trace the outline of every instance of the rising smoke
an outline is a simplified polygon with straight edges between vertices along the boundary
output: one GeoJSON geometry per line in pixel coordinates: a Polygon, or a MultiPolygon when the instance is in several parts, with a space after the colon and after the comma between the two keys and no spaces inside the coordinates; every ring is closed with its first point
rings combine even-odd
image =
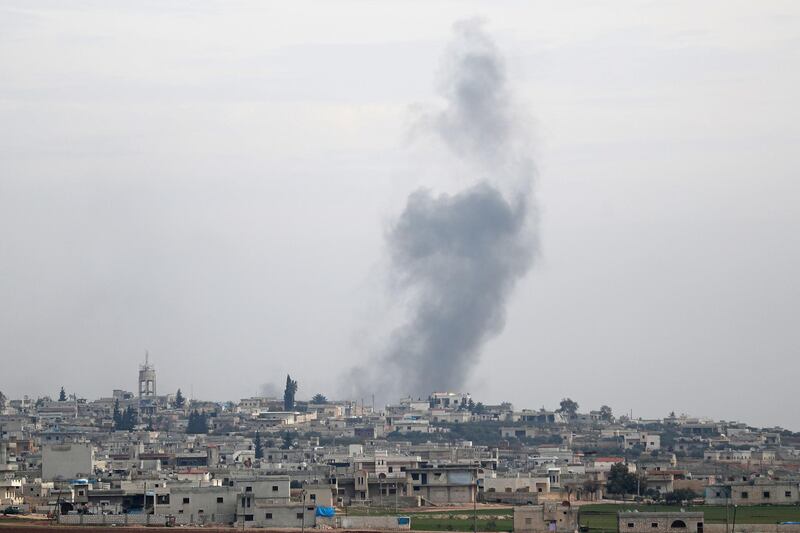
{"type": "Polygon", "coordinates": [[[443,110],[425,117],[425,125],[473,172],[480,176],[477,183],[453,194],[435,194],[425,189],[412,192],[401,215],[386,236],[395,289],[411,300],[407,321],[393,332],[383,353],[373,361],[370,383],[361,386],[380,391],[382,396],[402,394],[425,395],[438,390],[454,390],[464,386],[485,342],[504,328],[506,302],[516,283],[530,269],[536,246],[531,224],[530,191],[534,168],[528,155],[525,128],[509,94],[503,63],[492,40],[485,34],[479,21],[457,23],[454,40],[443,64],[441,90],[446,103],[443,110]]]}

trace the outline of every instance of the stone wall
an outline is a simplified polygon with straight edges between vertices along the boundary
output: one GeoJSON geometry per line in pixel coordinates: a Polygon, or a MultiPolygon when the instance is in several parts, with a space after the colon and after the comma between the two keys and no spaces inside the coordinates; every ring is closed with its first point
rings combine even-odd
{"type": "Polygon", "coordinates": [[[743,524],[737,523],[734,529],[731,525],[721,524],[705,524],[705,533],[800,533],[800,524],[743,524]]]}
{"type": "Polygon", "coordinates": [[[197,516],[190,514],[173,515],[149,514],[86,515],[59,515],[58,520],[59,524],[68,525],[113,525],[117,526],[128,525],[165,525],[172,519],[176,525],[198,525],[214,523],[221,524],[235,523],[235,515],[215,516],[213,523],[210,516],[197,516]]]}
{"type": "Polygon", "coordinates": [[[320,526],[339,529],[355,529],[386,530],[411,530],[411,521],[410,517],[398,516],[337,516],[330,518],[317,517],[317,524],[320,526]]]}

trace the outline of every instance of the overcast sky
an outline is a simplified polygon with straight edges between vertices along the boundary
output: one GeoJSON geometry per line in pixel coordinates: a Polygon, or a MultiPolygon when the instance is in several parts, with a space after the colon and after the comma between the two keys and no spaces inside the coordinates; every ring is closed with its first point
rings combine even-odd
{"type": "Polygon", "coordinates": [[[486,345],[465,389],[484,402],[512,401],[516,407],[553,407],[567,395],[587,410],[607,403],[619,412],[654,418],[673,411],[800,429],[796,390],[799,376],[800,138],[800,6],[796,1],[550,2],[146,2],[0,0],[0,389],[10,397],[56,395],[60,386],[89,399],[136,386],[137,366],[149,349],[161,393],[182,391],[218,401],[255,395],[267,383],[280,392],[287,371],[299,381],[298,398],[341,390],[338,377],[373,354],[397,319],[397,305],[386,293],[386,234],[413,189],[423,186],[442,193],[461,187],[458,165],[437,147],[410,134],[420,110],[440,104],[435,75],[456,21],[481,16],[506,60],[508,82],[533,122],[541,255],[511,296],[504,333],[486,345]]]}

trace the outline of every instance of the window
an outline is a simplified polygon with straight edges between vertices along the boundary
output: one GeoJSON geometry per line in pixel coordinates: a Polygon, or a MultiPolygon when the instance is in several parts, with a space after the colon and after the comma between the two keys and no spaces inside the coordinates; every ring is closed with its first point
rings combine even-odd
{"type": "Polygon", "coordinates": [[[247,514],[245,515],[244,516],[244,520],[247,521],[253,521],[253,515],[251,514],[247,514]]]}
{"type": "Polygon", "coordinates": [[[763,494],[763,498],[768,499],[770,498],[770,492],[768,491],[764,491],[763,494]]]}
{"type": "Polygon", "coordinates": [[[217,503],[222,503],[224,502],[224,498],[222,497],[217,497],[216,499],[217,503]]]}
{"type": "Polygon", "coordinates": [[[687,527],[685,522],[681,520],[676,520],[674,521],[673,521],[670,527],[674,529],[675,528],[685,528],[687,527]]]}
{"type": "Polygon", "coordinates": [[[632,528],[634,527],[634,523],[630,522],[626,524],[628,528],[632,528]]]}
{"type": "Polygon", "coordinates": [[[273,485],[272,487],[272,491],[275,492],[279,491],[279,486],[273,485]]]}
{"type": "Polygon", "coordinates": [[[703,533],[704,529],[703,524],[702,522],[698,522],[697,527],[697,533],[703,533]]]}
{"type": "Polygon", "coordinates": [[[651,528],[658,528],[658,523],[656,522],[652,522],[651,524],[651,528]]]}
{"type": "Polygon", "coordinates": [[[84,495],[84,491],[83,490],[79,490],[78,492],[79,496],[83,496],[84,495]]]}
{"type": "Polygon", "coordinates": [[[790,491],[786,491],[785,493],[785,497],[788,498],[790,498],[792,496],[792,492],[790,491]]]}
{"type": "Polygon", "coordinates": [[[721,492],[719,491],[716,492],[716,497],[721,497],[721,492]]]}
{"type": "Polygon", "coordinates": [[[744,491],[742,491],[741,496],[742,499],[747,499],[748,497],[748,492],[744,491]]]}
{"type": "Polygon", "coordinates": [[[315,501],[316,499],[316,494],[312,493],[311,495],[310,493],[310,500],[315,501]]]}
{"type": "Polygon", "coordinates": [[[248,486],[245,488],[245,492],[252,492],[252,486],[248,486]]]}
{"type": "Polygon", "coordinates": [[[302,519],[304,515],[302,512],[301,513],[297,513],[296,516],[297,519],[302,519]]]}
{"type": "Polygon", "coordinates": [[[269,520],[273,518],[273,514],[271,513],[266,513],[265,519],[267,519],[269,520]]]}
{"type": "Polygon", "coordinates": [[[419,480],[419,473],[413,473],[411,474],[412,480],[419,480]]]}
{"type": "Polygon", "coordinates": [[[183,497],[183,499],[182,503],[185,504],[189,504],[190,502],[190,498],[188,497],[183,497]]]}

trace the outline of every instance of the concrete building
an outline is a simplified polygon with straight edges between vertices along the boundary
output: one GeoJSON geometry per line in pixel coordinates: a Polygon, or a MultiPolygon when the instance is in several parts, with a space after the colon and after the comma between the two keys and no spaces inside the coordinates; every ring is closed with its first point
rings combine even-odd
{"type": "Polygon", "coordinates": [[[240,494],[251,495],[263,502],[271,504],[288,504],[291,498],[291,480],[290,476],[268,476],[253,478],[243,478],[231,479],[228,483],[228,485],[235,488],[240,494]]]}
{"type": "Polygon", "coordinates": [[[94,470],[94,449],[92,444],[88,442],[76,442],[66,443],[49,444],[42,446],[42,477],[45,481],[60,479],[69,479],[92,476],[94,470]]]}
{"type": "Polygon", "coordinates": [[[646,473],[645,478],[645,485],[646,489],[651,489],[663,494],[674,492],[674,484],[675,476],[673,472],[667,471],[651,471],[646,473]]]}
{"type": "Polygon", "coordinates": [[[435,466],[424,464],[417,468],[406,470],[408,487],[406,493],[412,496],[419,496],[423,502],[436,505],[441,504],[460,503],[458,504],[472,503],[476,497],[478,465],[465,465],[451,464],[435,466]]]}
{"type": "Polygon", "coordinates": [[[8,506],[14,506],[21,505],[23,501],[22,481],[19,479],[0,479],[0,510],[8,506]]]}
{"type": "Polygon", "coordinates": [[[541,505],[514,506],[514,531],[530,533],[572,533],[578,530],[578,515],[577,508],[565,504],[547,502],[541,505]]]}
{"type": "Polygon", "coordinates": [[[293,502],[278,504],[274,504],[251,495],[239,493],[238,498],[236,524],[241,524],[245,527],[299,528],[303,527],[312,528],[316,526],[315,505],[309,502],[293,502]]]}
{"type": "Polygon", "coordinates": [[[230,485],[234,487],[238,494],[236,504],[236,523],[248,527],[315,527],[315,510],[317,505],[332,506],[333,493],[329,485],[318,485],[300,492],[299,501],[292,501],[291,480],[290,476],[270,476],[261,478],[231,480],[230,485]]]}
{"type": "Polygon", "coordinates": [[[703,533],[704,523],[704,513],[699,512],[621,512],[618,515],[618,532],[623,533],[703,533]]]}
{"type": "Polygon", "coordinates": [[[735,463],[746,463],[751,460],[752,452],[751,450],[729,450],[708,450],[704,452],[704,461],[712,462],[735,463]]]}
{"type": "Polygon", "coordinates": [[[534,425],[544,425],[565,424],[566,420],[561,412],[547,411],[543,409],[538,411],[523,409],[522,411],[513,413],[511,419],[515,422],[521,422],[534,425]]]}
{"type": "Polygon", "coordinates": [[[155,514],[174,515],[189,515],[191,523],[201,524],[206,523],[234,523],[236,516],[237,497],[240,491],[235,487],[213,486],[206,487],[170,485],[164,490],[156,490],[155,514]]]}
{"type": "Polygon", "coordinates": [[[722,505],[729,503],[736,505],[757,505],[761,504],[782,505],[792,505],[800,503],[800,494],[797,481],[774,480],[766,478],[756,478],[751,480],[734,483],[709,485],[705,490],[706,503],[722,505]]]}
{"type": "Polygon", "coordinates": [[[525,476],[485,478],[483,482],[483,501],[493,503],[505,503],[522,505],[538,503],[540,494],[549,494],[551,489],[550,476],[536,476],[529,474],[525,476]]]}
{"type": "Polygon", "coordinates": [[[78,417],[78,402],[74,399],[68,399],[64,401],[44,401],[41,406],[37,409],[37,414],[40,421],[49,424],[54,424],[65,423],[78,417]]]}
{"type": "Polygon", "coordinates": [[[660,435],[651,433],[641,432],[633,432],[635,433],[628,434],[624,436],[624,445],[625,449],[631,449],[638,446],[649,452],[660,450],[661,446],[660,435]]]}
{"type": "MultiPolygon", "coordinates": [[[[609,472],[614,465],[620,463],[625,463],[624,457],[610,456],[602,457],[596,457],[591,460],[591,465],[595,470],[600,471],[609,472]]],[[[628,471],[635,471],[634,465],[628,463],[628,471]]]]}
{"type": "Polygon", "coordinates": [[[433,429],[430,425],[429,421],[425,419],[410,418],[401,418],[391,421],[390,431],[402,434],[409,433],[430,433],[433,429]]]}

